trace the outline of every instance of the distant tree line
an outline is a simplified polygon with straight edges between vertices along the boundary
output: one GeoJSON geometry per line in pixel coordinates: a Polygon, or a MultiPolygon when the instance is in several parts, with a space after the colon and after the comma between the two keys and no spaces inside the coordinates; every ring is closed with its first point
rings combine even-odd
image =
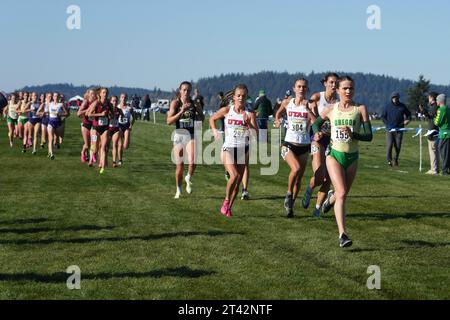
{"type": "MultiPolygon", "coordinates": [[[[231,90],[237,83],[244,83],[248,86],[250,95],[254,100],[257,96],[260,89],[264,89],[268,98],[274,101],[278,98],[283,98],[287,90],[292,89],[293,84],[296,79],[303,77],[309,80],[310,93],[323,90],[320,80],[324,77],[325,73],[296,73],[263,71],[253,74],[233,73],[199,79],[193,86],[200,89],[200,93],[204,96],[206,109],[216,109],[219,103],[217,97],[218,92],[231,90]]],[[[402,101],[413,111],[417,111],[418,105],[425,102],[427,91],[435,91],[439,93],[444,93],[450,96],[450,86],[443,86],[433,85],[421,75],[417,82],[409,80],[399,79],[390,76],[361,73],[348,73],[336,71],[341,75],[348,74],[356,81],[356,93],[355,100],[359,103],[367,105],[370,111],[380,113],[387,102],[392,92],[396,91],[400,92],[402,101]]],[[[41,86],[28,86],[21,89],[26,91],[49,92],[57,91],[69,98],[76,95],[82,95],[90,86],[75,86],[71,84],[49,84],[41,86]]],[[[136,95],[141,97],[148,93],[151,100],[164,99],[173,99],[175,91],[164,91],[156,87],[152,90],[140,88],[114,87],[109,88],[111,94],[118,95],[125,91],[129,96],[136,95]]]]}
{"type": "MultiPolygon", "coordinates": [[[[206,105],[210,106],[214,108],[218,104],[217,95],[218,91],[226,91],[231,89],[238,83],[245,83],[249,88],[249,93],[252,98],[256,98],[260,89],[265,89],[267,97],[273,101],[279,98],[283,98],[287,90],[292,88],[294,81],[299,78],[303,77],[309,80],[310,93],[324,90],[320,80],[324,77],[325,73],[314,73],[306,74],[300,73],[292,74],[285,72],[281,73],[267,71],[254,74],[235,73],[199,79],[195,84],[200,90],[201,94],[205,97],[206,105]]],[[[419,90],[422,96],[424,95],[422,88],[450,95],[450,86],[439,86],[423,83],[423,76],[416,82],[410,80],[398,79],[389,76],[360,73],[348,73],[336,71],[340,75],[349,75],[355,80],[356,86],[356,93],[355,100],[359,103],[367,105],[370,111],[380,113],[385,105],[389,100],[392,92],[396,91],[400,92],[402,101],[407,104],[412,111],[417,109],[418,105],[417,91],[419,90]],[[416,97],[412,99],[408,96],[413,92],[416,97]],[[420,89],[413,90],[418,84],[420,89]]]]}

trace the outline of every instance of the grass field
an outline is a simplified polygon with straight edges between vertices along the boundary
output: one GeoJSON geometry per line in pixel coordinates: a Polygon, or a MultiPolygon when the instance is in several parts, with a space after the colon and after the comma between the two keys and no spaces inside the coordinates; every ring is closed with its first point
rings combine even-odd
{"type": "MultiPolygon", "coordinates": [[[[348,201],[348,231],[355,245],[347,250],[339,249],[336,224],[332,212],[320,219],[313,218],[311,210],[305,211],[296,203],[296,219],[285,219],[283,201],[287,186],[288,167],[281,161],[279,173],[274,176],[259,176],[258,166],[253,166],[250,187],[251,202],[237,201],[232,221],[226,219],[218,212],[226,190],[222,166],[199,166],[194,179],[194,193],[175,202],[174,166],[170,160],[170,130],[160,117],[157,124],[138,122],[134,128],[131,149],[125,154],[123,168],[107,169],[105,175],[80,163],[81,138],[78,118],[68,118],[65,144],[58,150],[54,161],[47,159],[44,150],[35,155],[21,153],[19,143],[11,150],[8,145],[5,120],[0,121],[0,299],[296,299],[450,299],[450,181],[447,177],[425,175],[418,172],[418,140],[411,138],[411,133],[406,133],[399,169],[386,168],[384,135],[378,132],[371,144],[361,143],[361,157],[357,178],[348,201]],[[81,268],[81,290],[67,290],[65,268],[75,264],[81,268]],[[375,264],[381,268],[381,290],[368,290],[366,283],[369,275],[366,268],[375,264]]],[[[429,169],[427,146],[424,138],[424,171],[429,169]]],[[[312,174],[308,164],[307,179],[312,174]]]]}

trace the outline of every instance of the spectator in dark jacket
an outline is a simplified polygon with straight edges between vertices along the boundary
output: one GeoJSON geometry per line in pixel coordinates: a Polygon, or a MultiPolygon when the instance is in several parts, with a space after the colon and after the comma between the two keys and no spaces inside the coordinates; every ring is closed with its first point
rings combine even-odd
{"type": "Polygon", "coordinates": [[[140,99],[137,95],[133,95],[131,99],[131,108],[134,110],[136,118],[140,120],[142,115],[142,111],[140,108],[140,99]]]}
{"type": "Polygon", "coordinates": [[[267,130],[268,126],[268,124],[267,126],[269,116],[271,116],[273,112],[272,108],[272,104],[270,100],[266,97],[265,92],[264,90],[260,90],[258,99],[256,101],[253,109],[256,113],[257,120],[257,124],[259,129],[267,130]]]}
{"type": "Polygon", "coordinates": [[[429,104],[428,108],[425,113],[425,115],[428,121],[428,144],[430,160],[430,164],[431,168],[426,174],[430,174],[434,175],[439,173],[439,142],[437,137],[439,130],[434,123],[435,118],[437,113],[437,106],[436,99],[438,95],[436,92],[431,92],[428,96],[429,104]]]}
{"type": "Polygon", "coordinates": [[[405,105],[399,101],[401,95],[397,92],[393,92],[391,96],[391,102],[386,105],[381,117],[386,127],[387,161],[389,166],[398,166],[399,157],[401,149],[403,134],[402,130],[411,120],[411,113],[405,105]],[[394,158],[392,158],[392,149],[394,146],[396,154],[394,158]]]}
{"type": "Polygon", "coordinates": [[[7,99],[7,95],[5,93],[1,92],[0,93],[0,114],[2,113],[3,109],[8,103],[7,99]]]}
{"type": "Polygon", "coordinates": [[[143,120],[146,121],[150,121],[150,116],[151,100],[148,94],[146,94],[141,101],[141,111],[143,114],[143,120]]]}

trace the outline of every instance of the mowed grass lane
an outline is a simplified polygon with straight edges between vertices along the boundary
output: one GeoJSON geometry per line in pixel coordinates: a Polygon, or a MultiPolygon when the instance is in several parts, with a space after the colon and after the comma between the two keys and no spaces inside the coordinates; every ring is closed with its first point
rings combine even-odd
{"type": "MultiPolygon", "coordinates": [[[[223,166],[199,166],[194,177],[194,193],[175,202],[174,166],[170,159],[172,128],[165,125],[161,116],[156,124],[138,122],[133,131],[131,149],[125,153],[123,166],[117,169],[107,168],[105,175],[80,163],[81,138],[78,119],[72,117],[67,120],[66,139],[53,162],[46,158],[47,152],[40,149],[36,156],[21,153],[18,141],[13,149],[9,149],[5,120],[0,121],[0,299],[449,299],[450,255],[450,180],[439,176],[427,176],[418,172],[418,141],[406,133],[399,169],[386,168],[384,135],[378,132],[371,144],[361,143],[361,158],[357,178],[348,201],[348,231],[355,245],[347,250],[339,249],[336,224],[332,212],[320,219],[312,218],[312,209],[304,211],[297,200],[295,220],[287,220],[283,208],[283,200],[287,187],[288,167],[280,160],[280,170],[276,176],[260,176],[258,166],[253,166],[250,187],[251,202],[237,201],[232,221],[226,219],[218,212],[226,190],[223,166]],[[67,290],[65,268],[76,264],[81,270],[81,290],[67,290]],[[367,267],[377,264],[381,269],[381,290],[367,290],[367,267]]],[[[428,156],[424,139],[425,167],[428,171],[428,156]]],[[[311,174],[309,163],[303,188],[311,174]]]]}

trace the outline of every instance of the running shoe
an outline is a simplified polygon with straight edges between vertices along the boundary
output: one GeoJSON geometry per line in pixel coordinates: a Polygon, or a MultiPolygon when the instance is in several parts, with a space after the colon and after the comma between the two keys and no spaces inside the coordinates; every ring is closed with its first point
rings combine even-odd
{"type": "Polygon", "coordinates": [[[248,191],[243,191],[242,193],[241,200],[247,200],[245,201],[249,200],[249,195],[248,191]]]}
{"type": "Polygon", "coordinates": [[[57,143],[56,146],[57,149],[61,149],[59,148],[61,147],[59,143],[57,143]]]}
{"type": "Polygon", "coordinates": [[[341,248],[344,248],[352,246],[352,240],[344,233],[340,236],[339,241],[339,243],[341,248]]]}
{"type": "Polygon", "coordinates": [[[94,167],[93,162],[89,162],[88,166],[91,167],[93,167],[93,165],[94,167]]]}
{"type": "Polygon", "coordinates": [[[285,199],[284,206],[285,210],[286,208],[287,216],[288,218],[292,218],[294,217],[293,206],[293,199],[292,195],[287,195],[285,199]]]}
{"type": "Polygon", "coordinates": [[[100,169],[100,174],[103,174],[105,171],[105,169],[103,168],[100,169]]]}
{"type": "Polygon", "coordinates": [[[232,218],[233,216],[231,208],[229,208],[226,215],[228,218],[232,218]]]}
{"type": "Polygon", "coordinates": [[[223,204],[220,211],[223,215],[228,216],[228,212],[230,211],[229,202],[229,200],[224,200],[223,204]]]}
{"type": "Polygon", "coordinates": [[[113,162],[112,166],[114,167],[112,168],[117,168],[117,166],[116,162],[113,162]]]}
{"type": "Polygon", "coordinates": [[[313,212],[313,216],[317,218],[320,218],[321,214],[321,211],[319,207],[319,209],[315,208],[313,212]]]}
{"type": "Polygon", "coordinates": [[[186,185],[187,184],[186,188],[186,192],[189,194],[193,193],[192,192],[192,183],[188,177],[187,175],[185,178],[186,185]]]}
{"type": "Polygon", "coordinates": [[[38,152],[34,151],[33,150],[32,155],[36,155],[36,153],[38,152]]]}
{"type": "Polygon", "coordinates": [[[331,198],[334,194],[334,191],[332,190],[330,190],[327,195],[326,199],[323,204],[322,210],[324,214],[329,212],[334,205],[335,204],[331,204],[331,198]]]}
{"type": "Polygon", "coordinates": [[[46,147],[44,146],[46,145],[42,144],[40,145],[41,149],[44,149],[46,147]]]}
{"type": "Polygon", "coordinates": [[[178,191],[174,197],[174,199],[179,199],[181,195],[180,191],[179,193],[178,191]]]}
{"type": "Polygon", "coordinates": [[[13,145],[13,142],[11,140],[10,142],[10,146],[12,149],[13,145]]]}
{"type": "Polygon", "coordinates": [[[55,158],[56,157],[52,154],[50,157],[51,160],[54,160],[55,158]]]}
{"type": "Polygon", "coordinates": [[[121,166],[123,162],[121,161],[123,160],[119,160],[118,163],[119,166],[121,166]]]}
{"type": "Polygon", "coordinates": [[[303,197],[302,202],[302,206],[304,209],[308,209],[308,206],[309,208],[312,192],[312,190],[310,186],[308,184],[308,186],[303,197]]]}

